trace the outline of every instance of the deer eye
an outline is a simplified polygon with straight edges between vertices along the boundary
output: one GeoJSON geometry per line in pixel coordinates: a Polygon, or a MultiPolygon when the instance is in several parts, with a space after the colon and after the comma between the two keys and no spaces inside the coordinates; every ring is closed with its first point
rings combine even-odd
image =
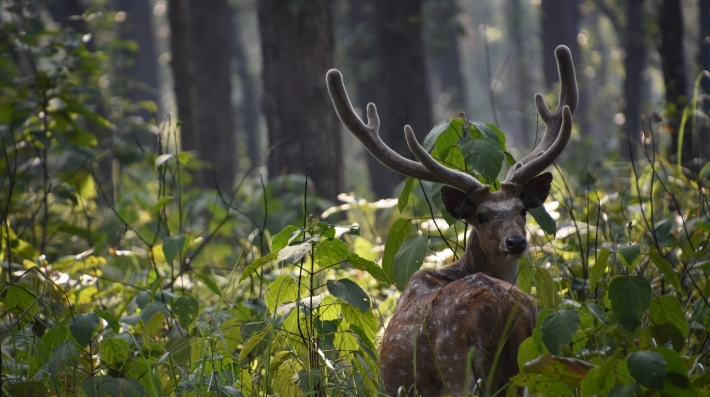
{"type": "Polygon", "coordinates": [[[521,216],[524,217],[526,217],[527,212],[524,208],[521,212],[521,216]]]}
{"type": "Polygon", "coordinates": [[[478,221],[479,224],[482,224],[488,221],[488,218],[483,215],[477,215],[476,217],[478,221]]]}

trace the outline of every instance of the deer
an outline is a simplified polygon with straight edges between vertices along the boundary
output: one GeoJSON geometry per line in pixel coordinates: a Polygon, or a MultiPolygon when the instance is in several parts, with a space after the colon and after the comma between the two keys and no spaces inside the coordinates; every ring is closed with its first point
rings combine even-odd
{"type": "MultiPolygon", "coordinates": [[[[579,103],[575,69],[569,48],[561,45],[555,51],[560,82],[557,110],[551,112],[540,93],[534,99],[538,114],[546,126],[543,138],[533,150],[510,167],[498,191],[491,191],[490,187],[466,172],[448,168],[437,161],[420,145],[409,125],[404,126],[405,138],[410,150],[418,162],[405,158],[386,145],[379,136],[379,118],[375,104],[367,104],[367,125],[356,114],[344,86],[341,73],[333,68],[326,73],[327,87],[336,112],[342,122],[377,160],[397,173],[424,181],[443,183],[440,196],[449,215],[472,226],[469,240],[460,259],[437,270],[420,269],[412,277],[400,296],[394,314],[384,332],[380,350],[380,374],[386,393],[391,396],[461,396],[470,394],[477,386],[482,395],[496,394],[505,396],[510,385],[510,378],[519,372],[517,357],[519,346],[535,329],[537,308],[533,298],[517,288],[518,261],[527,251],[526,226],[526,212],[542,206],[551,189],[552,173],[543,171],[555,161],[569,142],[573,123],[572,116],[579,103]]],[[[522,397],[524,389],[518,388],[515,392],[522,397]]]]}

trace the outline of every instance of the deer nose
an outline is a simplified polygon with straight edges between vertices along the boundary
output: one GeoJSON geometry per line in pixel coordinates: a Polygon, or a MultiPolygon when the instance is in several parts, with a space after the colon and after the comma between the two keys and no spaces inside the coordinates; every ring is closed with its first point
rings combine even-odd
{"type": "Polygon", "coordinates": [[[527,248],[527,244],[525,236],[514,236],[512,237],[508,237],[505,242],[507,250],[514,254],[518,254],[523,252],[527,248]]]}

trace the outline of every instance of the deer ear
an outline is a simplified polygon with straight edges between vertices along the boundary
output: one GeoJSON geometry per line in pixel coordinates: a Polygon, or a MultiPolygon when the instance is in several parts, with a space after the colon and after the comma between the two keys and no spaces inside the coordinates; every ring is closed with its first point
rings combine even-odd
{"type": "Polygon", "coordinates": [[[455,219],[464,219],[471,218],[475,213],[475,206],[469,199],[467,194],[457,189],[446,186],[441,187],[441,195],[443,203],[449,215],[455,219]]]}
{"type": "Polygon", "coordinates": [[[551,189],[552,175],[550,172],[546,172],[532,179],[524,186],[522,196],[521,194],[521,199],[526,209],[530,210],[542,206],[547,197],[551,189]]]}

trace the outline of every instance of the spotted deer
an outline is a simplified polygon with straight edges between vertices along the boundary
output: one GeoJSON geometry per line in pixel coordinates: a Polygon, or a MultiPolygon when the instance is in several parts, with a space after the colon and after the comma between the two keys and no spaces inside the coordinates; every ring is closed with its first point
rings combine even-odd
{"type": "Polygon", "coordinates": [[[380,352],[381,377],[389,396],[461,396],[471,393],[476,383],[482,395],[496,394],[506,396],[510,377],[518,373],[517,353],[520,345],[534,330],[537,312],[533,299],[515,286],[518,272],[518,261],[527,249],[525,233],[526,211],[540,207],[548,197],[553,175],[544,171],[562,152],[571,136],[572,114],[577,107],[578,99],[575,71],[569,49],[560,45],[555,51],[561,85],[557,111],[551,112],[540,94],[535,95],[536,108],[546,127],[543,139],[535,149],[512,166],[499,190],[493,192],[470,174],[442,166],[418,143],[410,126],[406,124],[404,131],[409,148],[419,162],[404,158],[387,146],[379,137],[379,117],[374,103],[367,105],[367,125],[362,121],[354,111],[344,86],[341,73],[333,68],[326,75],[327,86],[337,114],[344,124],[382,164],[402,175],[447,185],[441,188],[442,201],[450,216],[474,226],[469,240],[461,259],[438,270],[420,270],[414,274],[399,300],[396,310],[385,331],[380,352]]]}

